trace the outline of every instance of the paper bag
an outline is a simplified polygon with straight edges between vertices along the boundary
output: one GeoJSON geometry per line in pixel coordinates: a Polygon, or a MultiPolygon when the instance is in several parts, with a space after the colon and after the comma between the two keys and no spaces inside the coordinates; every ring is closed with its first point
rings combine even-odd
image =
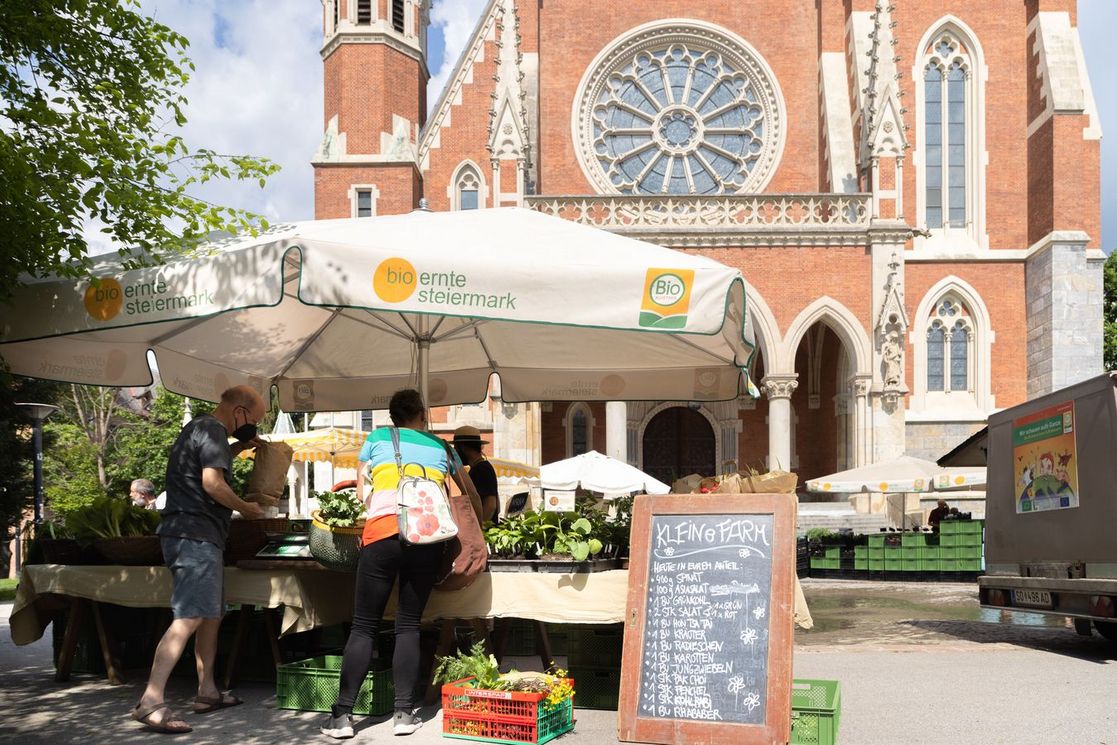
{"type": "Polygon", "coordinates": [[[254,468],[249,478],[244,501],[255,502],[266,507],[277,507],[286,485],[288,471],[293,457],[293,449],[287,443],[277,442],[257,446],[255,450],[254,468]]]}

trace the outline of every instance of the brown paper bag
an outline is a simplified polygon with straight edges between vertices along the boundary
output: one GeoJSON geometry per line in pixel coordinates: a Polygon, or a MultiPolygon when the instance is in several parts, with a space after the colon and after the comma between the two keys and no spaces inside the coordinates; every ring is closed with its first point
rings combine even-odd
{"type": "Polygon", "coordinates": [[[287,443],[277,442],[256,446],[254,468],[249,478],[246,490],[245,501],[254,502],[267,507],[277,506],[283,494],[287,479],[287,474],[293,458],[293,449],[287,443]]]}

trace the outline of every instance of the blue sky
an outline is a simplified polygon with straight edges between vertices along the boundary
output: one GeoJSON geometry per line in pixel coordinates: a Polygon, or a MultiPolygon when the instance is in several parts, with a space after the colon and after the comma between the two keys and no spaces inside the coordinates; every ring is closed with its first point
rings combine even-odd
{"type": "MultiPolygon", "coordinates": [[[[274,219],[310,219],[313,215],[313,175],[309,162],[322,134],[321,5],[313,0],[143,0],[144,9],[191,39],[190,55],[198,67],[186,92],[190,101],[186,138],[196,146],[269,157],[284,166],[263,191],[247,184],[219,184],[199,195],[211,200],[254,210],[274,219]]],[[[1113,38],[1117,23],[1117,0],[1079,0],[1079,28],[1103,128],[1103,245],[1107,251],[1117,247],[1117,73],[1117,46],[1113,38]]],[[[429,66],[432,76],[428,99],[434,105],[487,0],[434,0],[429,31],[429,66]]]]}

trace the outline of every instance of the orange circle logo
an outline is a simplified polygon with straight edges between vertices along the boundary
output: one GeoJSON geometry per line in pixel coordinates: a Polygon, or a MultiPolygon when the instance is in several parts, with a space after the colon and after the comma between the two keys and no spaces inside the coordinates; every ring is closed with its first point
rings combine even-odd
{"type": "Polygon", "coordinates": [[[382,261],[375,270],[373,280],[373,288],[377,296],[385,302],[396,303],[406,300],[413,294],[417,284],[417,275],[413,265],[403,258],[394,257],[382,261]]]}
{"type": "Polygon", "coordinates": [[[98,283],[90,285],[84,293],[84,305],[89,315],[97,321],[106,321],[111,319],[119,313],[123,304],[124,295],[122,286],[115,278],[102,278],[98,283]]]}

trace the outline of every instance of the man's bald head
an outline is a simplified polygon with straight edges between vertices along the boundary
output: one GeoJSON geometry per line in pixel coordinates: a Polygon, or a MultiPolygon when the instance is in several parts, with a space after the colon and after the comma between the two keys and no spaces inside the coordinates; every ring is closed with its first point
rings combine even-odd
{"type": "Polygon", "coordinates": [[[230,408],[243,407],[261,415],[266,409],[266,405],[261,395],[254,389],[246,385],[238,385],[225,390],[221,396],[221,404],[230,408]]]}

